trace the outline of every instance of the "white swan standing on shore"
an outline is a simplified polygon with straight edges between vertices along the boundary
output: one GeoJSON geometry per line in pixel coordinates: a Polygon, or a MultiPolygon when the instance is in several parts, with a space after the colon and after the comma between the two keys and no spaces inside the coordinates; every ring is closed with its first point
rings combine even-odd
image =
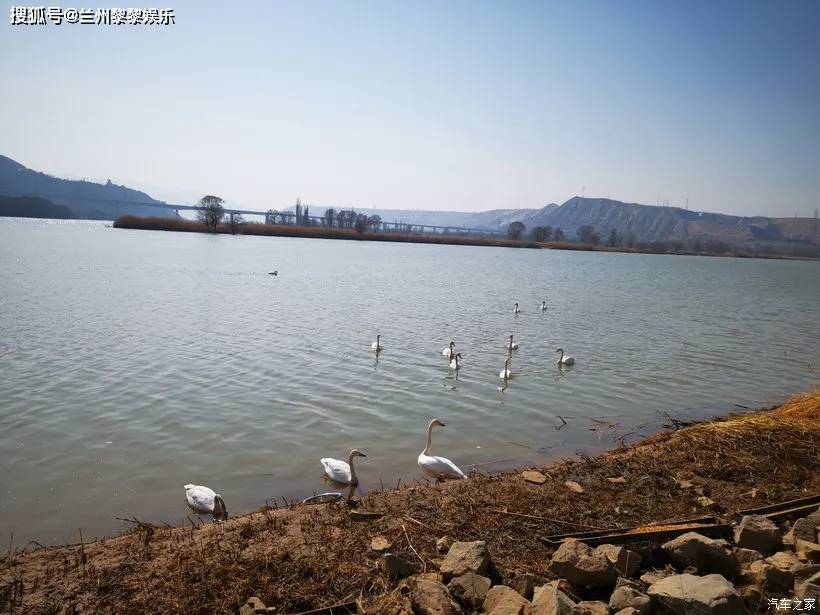
{"type": "Polygon", "coordinates": [[[559,358],[557,362],[558,366],[563,365],[569,366],[574,365],[576,359],[572,356],[568,355],[565,356],[563,348],[559,348],[555,351],[561,353],[559,358]]]}
{"type": "Polygon", "coordinates": [[[514,336],[512,333],[509,337],[510,342],[509,340],[508,349],[509,351],[516,350],[520,347],[519,346],[518,343],[514,342],[514,336]]]}
{"type": "Polygon", "coordinates": [[[358,479],[356,475],[353,460],[356,457],[365,457],[367,455],[357,449],[351,449],[347,462],[331,458],[323,458],[319,460],[324,469],[325,475],[331,480],[339,484],[354,485],[358,485],[358,479]]]}
{"type": "Polygon", "coordinates": [[[520,313],[519,303],[517,302],[516,302],[513,309],[513,313],[516,314],[520,313]]]}
{"type": "Polygon", "coordinates": [[[383,346],[380,343],[380,335],[377,335],[376,340],[376,341],[371,344],[371,349],[377,353],[381,352],[383,350],[383,346]]]}
{"type": "Polygon", "coordinates": [[[462,356],[460,352],[456,353],[450,361],[449,364],[450,369],[458,371],[460,368],[460,361],[462,356]]]}
{"type": "Polygon", "coordinates": [[[513,372],[509,368],[509,364],[510,358],[505,359],[504,369],[499,373],[499,377],[506,381],[513,377],[513,372]]]}
{"type": "Polygon", "coordinates": [[[205,486],[190,484],[184,485],[187,505],[198,514],[208,514],[212,515],[214,520],[219,521],[224,521],[229,517],[222,497],[211,489],[205,486]]]}
{"type": "Polygon", "coordinates": [[[443,457],[429,455],[431,444],[432,431],[434,426],[446,427],[445,425],[439,418],[435,418],[430,421],[427,430],[427,438],[425,447],[418,457],[418,465],[424,473],[438,480],[449,479],[465,479],[468,477],[450,460],[443,457]]]}
{"type": "Polygon", "coordinates": [[[454,341],[451,341],[448,347],[444,348],[442,351],[442,355],[446,358],[451,359],[453,355],[454,351],[454,347],[455,345],[454,341]]]}
{"type": "Polygon", "coordinates": [[[544,300],[542,300],[542,305],[541,303],[540,310],[542,311],[546,311],[547,309],[546,301],[544,300]]]}

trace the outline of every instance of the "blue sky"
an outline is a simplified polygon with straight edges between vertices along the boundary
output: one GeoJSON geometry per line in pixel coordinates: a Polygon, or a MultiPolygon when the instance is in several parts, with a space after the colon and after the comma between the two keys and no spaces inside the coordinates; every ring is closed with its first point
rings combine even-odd
{"type": "Polygon", "coordinates": [[[462,211],[543,206],[582,193],[652,204],[660,201],[696,209],[748,215],[812,215],[820,199],[820,1],[654,2],[176,2],[176,26],[9,26],[8,4],[0,34],[2,77],[0,152],[36,169],[67,177],[118,181],[170,201],[190,201],[207,192],[222,195],[233,205],[262,209],[290,204],[299,196],[306,203],[462,211]]]}

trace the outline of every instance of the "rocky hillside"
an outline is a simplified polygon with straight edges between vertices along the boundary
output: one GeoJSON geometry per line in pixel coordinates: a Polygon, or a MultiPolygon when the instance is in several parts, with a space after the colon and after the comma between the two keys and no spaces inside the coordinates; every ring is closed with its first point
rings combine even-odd
{"type": "Polygon", "coordinates": [[[697,237],[721,240],[730,243],[738,243],[760,241],[801,241],[820,242],[820,229],[816,229],[814,219],[804,218],[789,218],[743,217],[685,210],[680,208],[651,206],[600,198],[573,197],[559,207],[549,206],[523,216],[520,220],[530,229],[536,226],[549,226],[562,228],[568,236],[573,237],[580,226],[591,225],[603,236],[613,228],[623,237],[633,236],[634,240],[642,242],[665,241],[686,241],[697,237]]]}
{"type": "Polygon", "coordinates": [[[61,179],[30,169],[7,157],[0,155],[0,195],[11,197],[25,196],[46,199],[56,205],[67,206],[74,213],[74,217],[113,220],[122,215],[174,217],[173,212],[159,208],[130,205],[129,202],[144,203],[160,203],[143,192],[109,182],[102,184],[92,182],[61,179]]]}

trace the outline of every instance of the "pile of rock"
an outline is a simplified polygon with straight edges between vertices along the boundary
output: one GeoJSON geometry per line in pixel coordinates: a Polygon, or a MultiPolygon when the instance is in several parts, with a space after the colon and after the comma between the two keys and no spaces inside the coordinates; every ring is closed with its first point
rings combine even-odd
{"type": "Polygon", "coordinates": [[[799,603],[804,612],[820,612],[820,547],[818,543],[819,511],[793,523],[786,533],[765,517],[745,516],[735,529],[733,542],[689,532],[665,543],[651,557],[657,562],[669,562],[664,569],[642,569],[642,558],[638,553],[617,545],[601,545],[593,548],[577,540],[566,540],[553,554],[547,569],[554,580],[538,583],[534,574],[520,575],[512,582],[501,584],[499,572],[494,570],[485,542],[454,542],[439,563],[439,572],[412,576],[404,581],[404,603],[395,612],[402,615],[452,615],[481,612],[491,615],[648,615],[652,614],[729,615],[770,611],[768,598],[789,599],[793,611],[799,603]]]}
{"type": "MultiPolygon", "coordinates": [[[[389,552],[381,554],[383,570],[390,579],[402,579],[398,593],[400,603],[390,606],[392,615],[459,615],[465,613],[484,613],[491,615],[730,615],[771,612],[768,599],[789,600],[788,610],[820,613],[820,509],[782,529],[763,516],[745,516],[735,529],[733,543],[689,532],[663,544],[647,558],[667,566],[662,569],[642,569],[643,559],[639,554],[621,546],[606,544],[593,548],[577,540],[565,540],[554,553],[546,569],[553,580],[541,579],[532,574],[519,575],[504,585],[501,572],[494,570],[486,542],[454,542],[441,538],[436,549],[446,554],[438,563],[439,571],[416,575],[412,564],[389,552]]],[[[247,608],[242,615],[261,612],[247,608]]]]}

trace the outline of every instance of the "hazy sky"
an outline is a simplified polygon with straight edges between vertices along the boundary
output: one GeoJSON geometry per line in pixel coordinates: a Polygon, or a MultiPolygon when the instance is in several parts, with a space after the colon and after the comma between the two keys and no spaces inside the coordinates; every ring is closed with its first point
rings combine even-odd
{"type": "MultiPolygon", "coordinates": [[[[224,196],[232,205],[264,209],[292,204],[298,196],[309,203],[396,208],[470,210],[543,206],[582,193],[653,204],[660,200],[697,209],[740,214],[812,215],[820,200],[820,1],[709,2],[652,0],[645,2],[173,2],[138,6],[173,6],[176,26],[9,26],[7,3],[0,38],[2,68],[0,151],[32,168],[71,178],[112,179],[170,201],[189,201],[207,192],[224,196]]],[[[97,3],[96,8],[135,4],[97,3]]]]}

